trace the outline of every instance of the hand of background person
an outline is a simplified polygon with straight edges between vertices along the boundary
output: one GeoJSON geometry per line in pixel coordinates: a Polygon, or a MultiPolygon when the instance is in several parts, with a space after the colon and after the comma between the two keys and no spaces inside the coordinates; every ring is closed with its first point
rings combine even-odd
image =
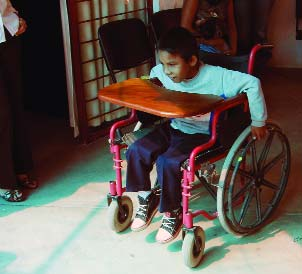
{"type": "Polygon", "coordinates": [[[20,35],[25,32],[27,28],[27,24],[25,20],[23,18],[19,17],[19,26],[18,30],[15,35],[17,36],[20,35]]]}

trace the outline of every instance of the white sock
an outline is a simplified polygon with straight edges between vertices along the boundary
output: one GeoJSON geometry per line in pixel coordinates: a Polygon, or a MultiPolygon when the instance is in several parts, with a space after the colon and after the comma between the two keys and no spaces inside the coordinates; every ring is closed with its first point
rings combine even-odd
{"type": "Polygon", "coordinates": [[[152,191],[151,190],[149,191],[140,191],[138,192],[138,196],[139,196],[145,199],[150,195],[152,191]]]}

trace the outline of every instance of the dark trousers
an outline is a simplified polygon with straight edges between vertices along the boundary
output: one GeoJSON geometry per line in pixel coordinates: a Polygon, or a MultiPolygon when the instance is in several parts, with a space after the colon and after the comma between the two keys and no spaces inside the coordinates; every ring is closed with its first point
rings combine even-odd
{"type": "Polygon", "coordinates": [[[16,174],[25,173],[30,170],[33,166],[31,151],[26,134],[26,127],[24,119],[24,112],[23,108],[21,74],[20,38],[14,37],[15,38],[10,38],[5,42],[0,44],[0,170],[0,188],[6,188],[11,189],[16,186],[16,174]]]}
{"type": "Polygon", "coordinates": [[[202,134],[186,134],[172,128],[168,124],[160,125],[160,126],[144,137],[138,140],[129,147],[126,153],[127,163],[126,186],[127,191],[133,192],[150,190],[151,188],[150,173],[155,162],[156,166],[158,183],[161,189],[161,193],[159,209],[160,212],[165,212],[177,209],[181,206],[182,195],[181,194],[181,182],[182,176],[181,167],[181,163],[188,158],[193,148],[204,143],[209,140],[210,136],[202,134]]]}

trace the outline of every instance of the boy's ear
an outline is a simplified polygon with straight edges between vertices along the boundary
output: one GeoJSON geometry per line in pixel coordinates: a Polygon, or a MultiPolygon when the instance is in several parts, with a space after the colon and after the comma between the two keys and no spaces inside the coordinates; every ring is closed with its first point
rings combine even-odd
{"type": "Polygon", "coordinates": [[[193,67],[197,64],[198,60],[197,56],[193,55],[192,55],[189,61],[190,66],[193,67]]]}

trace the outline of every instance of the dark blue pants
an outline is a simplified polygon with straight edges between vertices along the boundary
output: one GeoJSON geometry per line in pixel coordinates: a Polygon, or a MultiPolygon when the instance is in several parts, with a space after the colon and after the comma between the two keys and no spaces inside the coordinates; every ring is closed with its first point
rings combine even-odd
{"type": "Polygon", "coordinates": [[[180,168],[182,162],[188,158],[193,148],[208,141],[210,137],[209,135],[199,134],[185,134],[178,130],[171,128],[169,124],[162,124],[153,131],[144,137],[138,140],[129,147],[126,153],[127,163],[126,190],[132,192],[151,190],[150,173],[155,162],[157,173],[157,179],[161,189],[161,194],[159,210],[161,212],[165,212],[177,209],[181,206],[181,185],[182,173],[180,168]]]}

